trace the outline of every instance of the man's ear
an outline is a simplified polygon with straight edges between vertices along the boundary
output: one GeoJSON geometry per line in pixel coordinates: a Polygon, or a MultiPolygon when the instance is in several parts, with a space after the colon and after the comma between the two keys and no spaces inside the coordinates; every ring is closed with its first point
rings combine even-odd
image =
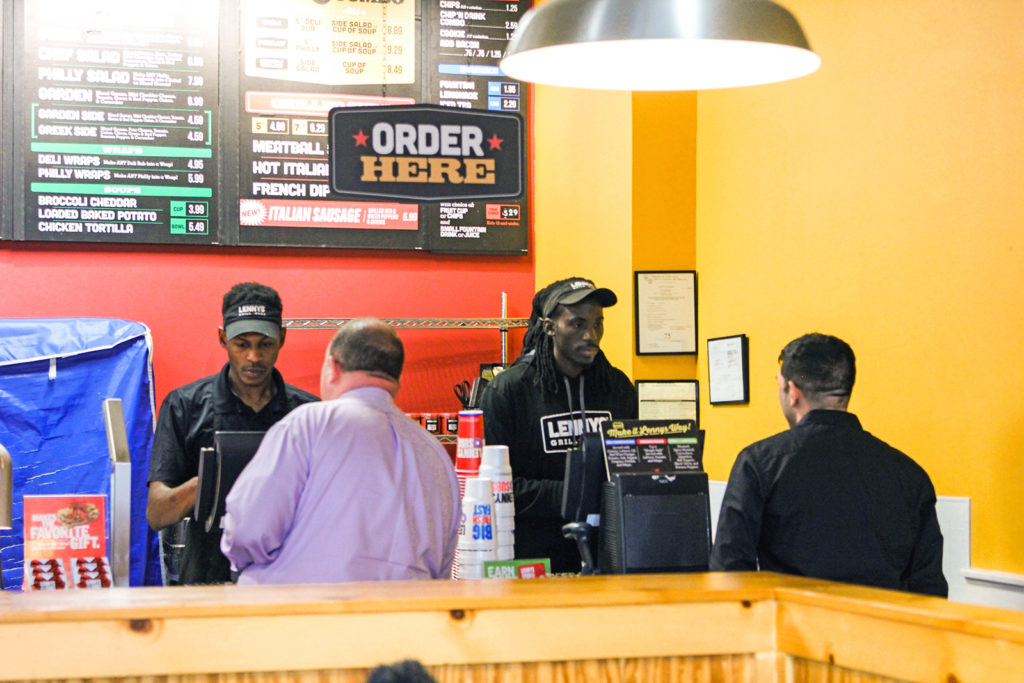
{"type": "Polygon", "coordinates": [[[279,347],[284,345],[285,339],[286,328],[282,327],[280,328],[279,339],[279,347]]]}
{"type": "Polygon", "coordinates": [[[786,391],[787,401],[790,406],[794,406],[805,399],[801,389],[791,380],[787,380],[787,386],[786,391]]]}
{"type": "Polygon", "coordinates": [[[343,366],[337,359],[330,355],[329,380],[331,384],[336,383],[339,379],[343,370],[343,366]]]}
{"type": "Polygon", "coordinates": [[[544,318],[542,322],[542,328],[544,333],[550,336],[554,334],[554,321],[550,318],[544,318]]]}
{"type": "Polygon", "coordinates": [[[227,347],[227,340],[224,328],[218,328],[218,336],[219,342],[222,347],[226,349],[227,347]]]}

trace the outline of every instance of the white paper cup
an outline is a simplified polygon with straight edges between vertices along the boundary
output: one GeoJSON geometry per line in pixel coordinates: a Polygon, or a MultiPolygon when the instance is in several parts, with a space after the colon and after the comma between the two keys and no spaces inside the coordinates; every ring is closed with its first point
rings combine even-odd
{"type": "Polygon", "coordinates": [[[498,549],[497,547],[487,550],[473,550],[461,549],[459,555],[459,563],[460,569],[467,565],[481,565],[486,561],[493,561],[498,559],[498,549]]]}
{"type": "Polygon", "coordinates": [[[458,579],[463,580],[468,580],[483,579],[484,575],[483,564],[460,564],[459,568],[458,579]]]}

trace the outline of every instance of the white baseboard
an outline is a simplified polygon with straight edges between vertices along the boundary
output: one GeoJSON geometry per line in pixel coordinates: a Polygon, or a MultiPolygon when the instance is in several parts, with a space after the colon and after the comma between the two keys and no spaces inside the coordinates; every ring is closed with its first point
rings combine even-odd
{"type": "Polygon", "coordinates": [[[983,569],[966,568],[962,572],[965,583],[965,602],[976,604],[1020,610],[1024,610],[1024,576],[1010,573],[983,569]]]}

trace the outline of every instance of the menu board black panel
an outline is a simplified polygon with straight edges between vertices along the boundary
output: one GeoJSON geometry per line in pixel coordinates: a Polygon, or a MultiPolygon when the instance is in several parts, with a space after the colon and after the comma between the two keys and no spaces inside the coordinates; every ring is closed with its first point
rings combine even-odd
{"type": "Polygon", "coordinates": [[[6,81],[5,169],[13,167],[0,216],[0,237],[41,241],[215,245],[311,246],[425,250],[452,253],[522,254],[529,248],[529,195],[497,201],[356,201],[331,194],[328,181],[327,116],[332,107],[427,104],[520,113],[528,137],[531,123],[526,86],[502,76],[498,64],[508,39],[531,0],[180,0],[174,4],[102,0],[34,0],[2,4],[11,17],[3,47],[6,81]]]}
{"type": "Polygon", "coordinates": [[[355,201],[332,195],[328,187],[327,114],[334,107],[409,105],[418,103],[523,112],[522,84],[499,77],[498,64],[507,39],[529,2],[438,0],[392,0],[388,2],[364,2],[357,0],[242,0],[242,44],[239,239],[242,244],[315,245],[406,249],[474,253],[525,253],[528,239],[526,199],[478,202],[355,201]],[[486,91],[503,87],[516,98],[487,98],[486,91]]]}
{"type": "MultiPolygon", "coordinates": [[[[11,151],[14,147],[9,123],[11,104],[13,100],[12,91],[11,63],[4,50],[0,50],[0,149],[11,151]]],[[[12,154],[6,153],[0,156],[0,240],[10,240],[13,235],[11,212],[13,189],[10,181],[12,170],[12,154]]],[[[9,45],[13,43],[11,32],[13,23],[10,19],[14,8],[8,3],[3,3],[0,7],[0,45],[9,45]]]]}
{"type": "Polygon", "coordinates": [[[24,223],[15,225],[16,237],[31,240],[130,243],[217,244],[217,135],[215,114],[218,97],[218,3],[212,0],[179,0],[175,3],[111,2],[104,0],[35,0],[24,4],[21,90],[15,92],[20,153],[24,174],[24,223]]]}
{"type": "Polygon", "coordinates": [[[422,63],[420,57],[420,3],[409,0],[382,2],[351,2],[347,0],[241,0],[240,156],[239,239],[242,244],[262,244],[410,249],[424,249],[417,203],[344,201],[330,197],[328,178],[328,112],[334,107],[409,104],[419,101],[422,63]]]}
{"type": "MultiPolygon", "coordinates": [[[[428,23],[429,62],[434,65],[429,78],[427,101],[447,106],[520,113],[530,122],[525,85],[504,76],[498,66],[507,42],[530,3],[526,0],[437,0],[433,5],[438,17],[428,23]]],[[[519,199],[505,200],[437,203],[425,207],[423,221],[432,228],[430,243],[432,251],[459,253],[482,251],[502,252],[527,251],[528,195],[519,199]]]]}

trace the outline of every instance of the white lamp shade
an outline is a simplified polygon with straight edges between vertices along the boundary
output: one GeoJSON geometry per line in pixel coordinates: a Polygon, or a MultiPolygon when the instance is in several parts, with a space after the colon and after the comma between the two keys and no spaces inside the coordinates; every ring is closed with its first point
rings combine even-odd
{"type": "Polygon", "coordinates": [[[819,68],[821,60],[811,49],[797,21],[788,11],[770,0],[552,0],[526,12],[508,45],[501,67],[506,75],[524,81],[557,86],[617,90],[691,90],[734,87],[775,82],[804,76],[819,68]]]}

